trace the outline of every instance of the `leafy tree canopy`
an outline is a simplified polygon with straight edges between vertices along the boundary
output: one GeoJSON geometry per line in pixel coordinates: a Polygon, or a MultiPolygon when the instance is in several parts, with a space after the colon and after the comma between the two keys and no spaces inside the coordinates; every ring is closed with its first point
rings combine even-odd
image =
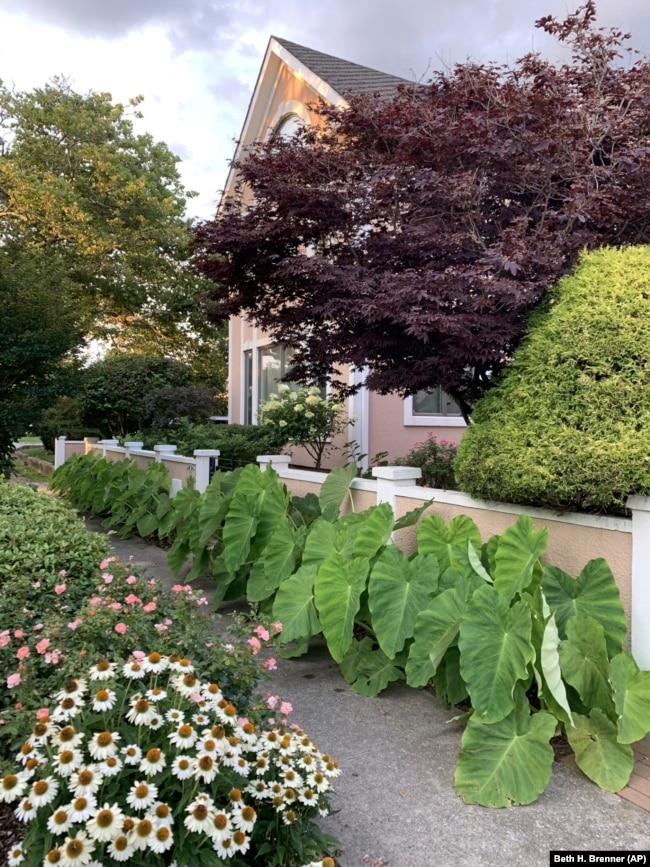
{"type": "Polygon", "coordinates": [[[318,105],[318,124],[300,131],[291,142],[278,137],[252,148],[237,165],[240,186],[215,219],[198,227],[195,235],[197,267],[213,282],[214,318],[244,314],[297,350],[292,377],[311,380],[335,376],[336,365],[370,366],[366,384],[377,391],[408,393],[440,385],[459,402],[466,416],[521,340],[528,315],[558,278],[571,270],[582,248],[645,242],[650,238],[647,191],[650,180],[650,61],[627,56],[625,33],[597,28],[595,4],[590,0],[562,22],[545,16],[536,25],[566,45],[571,59],[558,66],[531,52],[509,66],[468,62],[436,74],[427,86],[404,86],[390,102],[366,95],[350,96],[348,109],[318,105]]]}
{"type": "Polygon", "coordinates": [[[192,354],[193,341],[217,343],[220,337],[200,311],[201,280],[187,268],[189,225],[185,217],[186,193],[179,179],[176,156],[149,135],[135,133],[132,117],[138,116],[139,97],[127,107],[114,103],[107,93],[76,94],[65,80],[56,79],[33,92],[13,92],[0,83],[0,301],[4,312],[0,332],[0,455],[6,456],[0,470],[6,469],[12,442],[52,399],[61,364],[70,362],[89,337],[156,343],[158,354],[192,354]]]}

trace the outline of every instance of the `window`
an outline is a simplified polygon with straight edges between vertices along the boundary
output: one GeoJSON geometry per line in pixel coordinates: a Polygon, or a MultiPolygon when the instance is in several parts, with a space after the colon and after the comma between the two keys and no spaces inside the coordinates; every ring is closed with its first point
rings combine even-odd
{"type": "Polygon", "coordinates": [[[272,394],[278,394],[278,385],[282,378],[290,371],[293,354],[293,348],[276,345],[272,345],[258,349],[258,398],[259,404],[266,402],[272,394]]]}
{"type": "Polygon", "coordinates": [[[465,426],[460,409],[454,400],[439,387],[429,390],[421,390],[411,397],[404,399],[404,424],[414,426],[420,425],[425,426],[465,426]]]}

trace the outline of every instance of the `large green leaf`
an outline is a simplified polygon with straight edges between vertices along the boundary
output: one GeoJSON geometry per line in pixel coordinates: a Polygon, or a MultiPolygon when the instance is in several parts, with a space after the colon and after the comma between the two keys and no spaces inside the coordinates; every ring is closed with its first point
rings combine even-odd
{"type": "Polygon", "coordinates": [[[550,742],[555,730],[556,722],[553,716],[543,711],[530,716],[527,699],[522,695],[515,708],[504,719],[488,724],[481,722],[474,714],[470,719],[463,735],[455,776],[456,789],[466,803],[495,807],[505,807],[515,804],[523,805],[533,802],[545,789],[551,777],[554,754],[550,742]]]}
{"type": "Polygon", "coordinates": [[[477,550],[481,547],[481,536],[476,524],[467,516],[461,515],[454,518],[446,525],[443,519],[437,515],[429,515],[422,520],[418,528],[417,540],[418,544],[418,552],[422,554],[433,554],[438,560],[440,573],[444,572],[449,566],[453,564],[454,548],[460,548],[467,552],[468,541],[472,543],[477,550]]]}
{"type": "Polygon", "coordinates": [[[559,652],[560,639],[554,616],[551,612],[543,595],[543,612],[546,619],[544,626],[536,669],[540,698],[545,700],[550,710],[560,719],[573,725],[572,713],[568,700],[565,685],[562,679],[559,652]]]}
{"type": "Polygon", "coordinates": [[[509,601],[517,594],[522,592],[532,582],[534,570],[547,546],[548,536],[548,528],[542,528],[537,532],[529,516],[521,515],[515,524],[510,527],[500,536],[495,555],[494,587],[509,601]]]}
{"type": "Polygon", "coordinates": [[[365,588],[369,569],[369,561],[363,558],[348,559],[338,552],[333,552],[323,563],[318,571],[314,585],[315,601],[321,625],[332,657],[340,663],[348,649],[352,640],[355,615],[359,612],[361,594],[365,588]]]}
{"type": "Polygon", "coordinates": [[[406,667],[406,674],[408,685],[415,687],[425,686],[433,677],[444,655],[457,638],[461,622],[469,597],[467,590],[469,582],[465,579],[455,587],[446,590],[432,599],[427,606],[417,617],[414,629],[414,640],[411,646],[406,667]]]}
{"type": "Polygon", "coordinates": [[[382,503],[368,510],[364,520],[356,531],[352,545],[352,556],[357,557],[363,557],[369,560],[373,558],[379,550],[385,546],[389,540],[394,526],[394,516],[391,506],[387,503],[382,503]]]}
{"type": "Polygon", "coordinates": [[[319,517],[310,527],[305,544],[302,561],[303,565],[313,565],[320,566],[332,552],[338,550],[341,543],[341,535],[338,528],[332,523],[319,517]]]}
{"type": "Polygon", "coordinates": [[[618,737],[619,742],[629,744],[643,739],[650,730],[650,671],[641,671],[630,653],[626,651],[611,659],[610,675],[617,715],[618,737]]]}
{"type": "Polygon", "coordinates": [[[368,636],[359,641],[353,640],[341,663],[342,673],[354,692],[366,696],[375,696],[385,689],[389,683],[396,680],[403,679],[403,672],[379,649],[374,647],[372,641],[368,636]]]}
{"type": "Polygon", "coordinates": [[[437,559],[431,554],[419,554],[409,561],[398,547],[392,544],[382,552],[373,566],[368,586],[369,606],[372,617],[372,625],[381,649],[389,658],[393,658],[403,647],[406,640],[412,636],[417,616],[426,606],[431,594],[435,591],[438,577],[437,559]]]}
{"type": "Polygon", "coordinates": [[[451,645],[440,662],[433,679],[436,694],[441,703],[448,707],[464,702],[469,696],[466,685],[460,672],[460,655],[457,646],[451,645]]]}
{"type": "Polygon", "coordinates": [[[282,622],[282,642],[296,641],[320,632],[321,626],[314,605],[314,583],[317,570],[314,565],[302,567],[293,575],[280,585],[275,598],[272,611],[274,620],[282,622]]]}
{"type": "Polygon", "coordinates": [[[394,529],[395,531],[416,525],[419,521],[423,513],[432,506],[432,502],[425,502],[422,505],[411,510],[395,520],[394,529]]]}
{"type": "Polygon", "coordinates": [[[564,680],[575,689],[586,708],[599,707],[612,721],[616,718],[612,692],[609,680],[610,668],[602,625],[592,617],[574,616],[566,624],[567,638],[560,643],[559,650],[560,666],[564,680]]]}
{"type": "Polygon", "coordinates": [[[265,586],[266,590],[274,591],[281,583],[293,573],[300,548],[304,541],[305,532],[306,528],[302,527],[298,529],[293,528],[288,522],[284,521],[277,528],[266,546],[264,557],[264,571],[266,578],[265,586]]]}
{"type": "Polygon", "coordinates": [[[576,762],[584,774],[604,789],[611,792],[617,792],[627,784],[634,766],[634,754],[631,746],[617,742],[617,726],[598,708],[593,708],[588,717],[574,713],[574,726],[566,730],[567,739],[575,754],[576,762]]]}
{"type": "Polygon", "coordinates": [[[230,505],[231,500],[217,492],[211,491],[208,488],[201,499],[201,503],[198,520],[200,533],[199,538],[199,545],[205,546],[209,541],[221,528],[230,505]]]}
{"type": "Polygon", "coordinates": [[[224,553],[224,560],[226,567],[231,574],[235,573],[238,568],[246,562],[249,554],[251,541],[255,533],[258,522],[258,500],[257,496],[236,493],[233,497],[227,513],[223,531],[224,553]]]}
{"type": "Polygon", "coordinates": [[[514,707],[514,693],[517,682],[527,677],[527,667],[535,655],[531,639],[532,623],[530,610],[526,602],[520,601],[510,606],[503,595],[495,591],[492,586],[485,584],[472,594],[460,626],[459,645],[461,657],[461,672],[470,694],[477,718],[486,723],[495,722],[507,716],[514,707]]]}
{"type": "Polygon", "coordinates": [[[618,588],[610,568],[602,557],[588,562],[578,577],[574,579],[557,567],[545,567],[542,586],[550,608],[555,612],[556,621],[561,637],[566,637],[566,622],[574,615],[592,616],[604,626],[609,658],[621,652],[622,646],[627,630],[627,623],[618,588]]]}
{"type": "Polygon", "coordinates": [[[329,473],[322,486],[319,495],[319,499],[322,515],[326,520],[334,521],[338,516],[341,505],[350,488],[351,483],[358,473],[357,466],[353,463],[345,467],[339,467],[334,469],[329,473]]]}

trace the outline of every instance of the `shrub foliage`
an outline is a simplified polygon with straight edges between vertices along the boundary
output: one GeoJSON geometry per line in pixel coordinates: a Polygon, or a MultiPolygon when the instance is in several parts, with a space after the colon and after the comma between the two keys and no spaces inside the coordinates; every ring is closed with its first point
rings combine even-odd
{"type": "Polygon", "coordinates": [[[462,439],[456,463],[457,479],[462,489],[475,496],[524,504],[601,511],[622,511],[628,494],[650,494],[650,392],[647,387],[650,374],[650,246],[620,250],[605,249],[585,255],[574,274],[557,283],[546,309],[532,316],[528,336],[505,372],[500,383],[477,405],[471,425],[462,439]]]}

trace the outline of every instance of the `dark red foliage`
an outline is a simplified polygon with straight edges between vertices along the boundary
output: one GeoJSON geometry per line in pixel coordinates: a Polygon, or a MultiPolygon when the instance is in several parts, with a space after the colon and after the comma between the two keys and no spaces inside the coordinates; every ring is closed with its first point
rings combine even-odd
{"type": "Polygon", "coordinates": [[[527,315],[559,277],[571,270],[581,249],[650,241],[650,62],[628,56],[625,33],[595,27],[595,4],[590,0],[564,21],[543,17],[536,25],[570,47],[572,60],[557,67],[536,54],[526,55],[510,67],[467,63],[437,74],[427,86],[405,87],[391,102],[368,96],[351,97],[346,111],[323,105],[317,108],[323,127],[306,129],[290,142],[277,139],[255,147],[239,165],[240,188],[215,220],[198,226],[195,233],[196,265],[214,283],[212,315],[217,319],[242,313],[299,351],[291,378],[320,379],[334,376],[336,365],[369,366],[367,384],[378,391],[407,393],[441,384],[468,411],[509,357],[524,333],[527,315]]]}

